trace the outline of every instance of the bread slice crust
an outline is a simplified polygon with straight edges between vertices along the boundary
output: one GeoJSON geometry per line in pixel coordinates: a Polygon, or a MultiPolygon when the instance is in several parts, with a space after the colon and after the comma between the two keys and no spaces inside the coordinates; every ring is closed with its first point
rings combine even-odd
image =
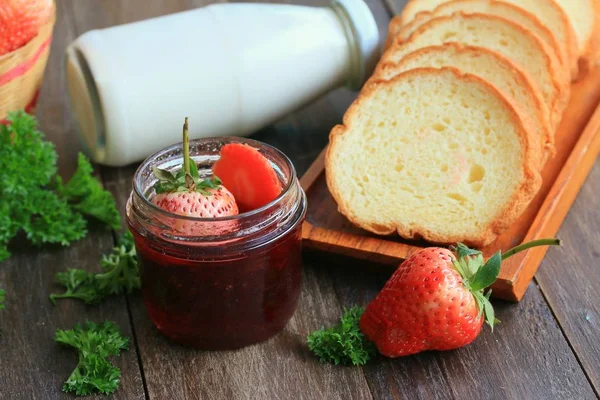
{"type": "Polygon", "coordinates": [[[368,231],[381,235],[389,235],[396,232],[401,236],[407,238],[421,238],[433,242],[447,244],[461,242],[473,247],[483,247],[491,242],[517,219],[538,191],[541,184],[541,176],[535,165],[534,152],[538,150],[533,148],[529,135],[522,125],[517,112],[514,107],[502,94],[498,89],[484,80],[472,74],[464,74],[454,68],[447,67],[439,69],[431,68],[418,68],[403,72],[389,81],[377,81],[365,88],[348,109],[343,118],[343,124],[334,126],[330,134],[330,142],[326,154],[325,164],[327,185],[338,206],[339,211],[354,224],[368,231]],[[426,75],[446,74],[452,73],[457,79],[461,79],[483,88],[499,100],[508,111],[517,129],[518,138],[522,151],[522,179],[506,204],[488,224],[482,229],[480,235],[472,236],[462,234],[442,235],[434,230],[419,226],[408,227],[396,221],[391,221],[386,224],[373,223],[362,219],[352,211],[352,207],[346,200],[337,184],[336,169],[333,163],[334,155],[337,151],[338,140],[348,133],[352,127],[354,116],[362,106],[363,101],[380,89],[386,86],[391,87],[405,79],[426,75]]]}
{"type": "Polygon", "coordinates": [[[554,132],[551,128],[548,111],[542,96],[537,87],[520,67],[499,53],[482,47],[468,46],[450,42],[439,46],[432,46],[419,49],[405,56],[396,64],[389,64],[380,72],[380,78],[387,80],[396,75],[409,69],[408,65],[422,57],[434,56],[447,52],[451,55],[455,54],[462,58],[477,59],[485,58],[488,62],[504,72],[503,76],[512,80],[521,90],[514,96],[510,94],[510,83],[499,81],[488,73],[477,68],[465,69],[464,63],[428,66],[438,68],[447,66],[457,68],[462,72],[476,75],[493,85],[509,100],[517,111],[528,131],[533,132],[532,144],[537,142],[540,150],[537,156],[540,170],[548,158],[553,156],[555,152],[554,141],[554,132]],[[519,99],[525,98],[526,105],[519,102],[515,96],[520,96],[519,99]]]}
{"type": "MultiPolygon", "coordinates": [[[[559,64],[558,59],[544,42],[525,28],[501,17],[475,13],[469,14],[459,12],[448,16],[444,16],[433,19],[419,27],[407,41],[395,40],[384,54],[370,81],[379,79],[379,71],[384,68],[390,63],[395,64],[405,55],[421,47],[443,44],[447,42],[457,42],[467,45],[474,45],[482,47],[489,47],[478,43],[468,42],[452,37],[446,40],[441,40],[432,36],[433,30],[458,23],[473,26],[479,29],[488,29],[496,26],[500,29],[509,29],[518,34],[520,43],[528,42],[530,48],[535,48],[545,64],[543,68],[546,72],[543,76],[535,72],[536,65],[522,65],[516,60],[512,60],[525,71],[532,81],[538,85],[550,110],[552,126],[556,127],[562,118],[562,113],[568,102],[570,91],[570,80],[559,64]],[[547,87],[545,89],[543,83],[547,83],[547,87]]],[[[505,48],[496,47],[490,49],[501,53],[512,59],[505,48]]]]}
{"type": "Polygon", "coordinates": [[[403,10],[398,16],[398,25],[401,26],[405,25],[412,21],[419,12],[426,11],[431,11],[441,4],[450,0],[409,0],[403,9],[403,10]]]}
{"type": "Polygon", "coordinates": [[[401,30],[403,25],[402,23],[402,19],[400,15],[395,15],[390,21],[388,25],[388,34],[383,46],[383,51],[386,51],[393,43],[393,42],[397,40],[396,38],[398,34],[401,30]]]}
{"type": "Polygon", "coordinates": [[[567,15],[570,23],[574,28],[577,38],[577,44],[579,67],[580,71],[579,78],[582,78],[588,72],[596,66],[600,56],[600,0],[589,0],[567,1],[563,0],[557,2],[567,15]],[[583,7],[584,13],[590,21],[589,26],[591,27],[588,32],[581,32],[581,23],[577,21],[576,15],[577,11],[573,7],[583,7]]]}
{"type": "Polygon", "coordinates": [[[600,61],[600,0],[588,0],[593,2],[594,23],[593,24],[594,28],[591,35],[589,40],[586,54],[586,58],[584,59],[585,69],[585,73],[597,66],[600,61]]]}
{"type": "Polygon", "coordinates": [[[476,13],[493,15],[505,18],[528,29],[546,43],[558,57],[560,63],[565,70],[570,75],[571,61],[565,53],[565,47],[560,45],[554,34],[534,15],[520,7],[514,5],[500,0],[451,0],[443,3],[431,11],[424,11],[419,13],[407,24],[401,27],[400,31],[396,34],[397,40],[407,40],[416,29],[428,20],[441,16],[451,15],[456,12],[462,12],[466,14],[472,14],[476,13]]]}
{"type": "MultiPolygon", "coordinates": [[[[571,67],[571,76],[574,80],[579,74],[578,69],[578,62],[579,54],[576,34],[574,28],[565,12],[555,0],[499,0],[518,7],[528,12],[533,15],[544,25],[555,34],[559,44],[563,48],[571,67]],[[544,10],[547,12],[540,12],[544,10]]],[[[414,19],[417,14],[421,12],[430,12],[440,5],[452,0],[409,0],[402,13],[392,20],[392,23],[389,28],[390,33],[389,37],[395,36],[400,30],[402,26],[407,24],[414,19]]],[[[388,38],[385,44],[392,44],[392,39],[388,38]]]]}
{"type": "Polygon", "coordinates": [[[594,8],[594,28],[591,35],[590,39],[588,43],[588,49],[586,53],[586,57],[588,57],[584,59],[584,73],[586,73],[590,70],[594,68],[599,65],[600,59],[600,0],[589,0],[593,2],[594,8]]]}

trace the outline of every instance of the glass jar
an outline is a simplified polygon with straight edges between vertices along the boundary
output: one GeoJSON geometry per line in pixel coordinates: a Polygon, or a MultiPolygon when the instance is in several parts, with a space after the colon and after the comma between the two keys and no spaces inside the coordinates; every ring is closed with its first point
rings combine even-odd
{"type": "Polygon", "coordinates": [[[190,155],[197,165],[201,177],[210,177],[212,166],[218,159],[221,147],[228,143],[243,143],[258,149],[269,161],[278,175],[283,189],[280,196],[266,206],[235,216],[216,218],[198,218],[175,215],[161,209],[151,203],[156,179],[152,171],[154,167],[175,171],[180,168],[183,161],[181,144],[171,146],[147,158],[134,174],[133,189],[126,207],[127,222],[134,236],[137,253],[139,257],[143,299],[151,320],[161,333],[178,343],[206,349],[225,349],[238,348],[267,339],[283,329],[295,311],[301,283],[301,228],[307,209],[306,197],[298,182],[292,162],[281,152],[270,146],[253,140],[229,137],[194,140],[190,142],[190,155]]]}

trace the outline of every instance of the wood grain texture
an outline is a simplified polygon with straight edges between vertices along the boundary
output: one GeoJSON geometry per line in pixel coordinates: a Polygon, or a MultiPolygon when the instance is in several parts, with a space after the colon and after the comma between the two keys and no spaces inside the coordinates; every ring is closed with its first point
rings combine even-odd
{"type": "MultiPolygon", "coordinates": [[[[306,264],[301,295],[296,313],[283,332],[265,343],[235,351],[223,352],[204,352],[174,345],[161,336],[151,324],[140,298],[130,297],[130,305],[149,398],[199,399],[210,398],[252,399],[256,398],[273,399],[371,399],[371,394],[361,368],[339,368],[318,364],[305,345],[306,335],[324,323],[332,322],[338,318],[341,308],[332,287],[332,278],[326,275],[322,268],[306,264]]],[[[330,127],[338,123],[341,114],[353,100],[353,94],[342,88],[283,119],[272,126],[254,134],[252,138],[274,145],[290,157],[300,175],[305,171],[326,143],[330,127]]],[[[125,168],[103,168],[103,174],[107,188],[113,192],[123,210],[130,191],[135,165],[125,168]]],[[[106,12],[101,19],[107,24],[121,22],[121,16],[130,15],[127,4],[113,2],[112,7],[120,7],[120,11],[86,10],[74,10],[82,19],[91,18],[98,27],[98,13],[106,12]]],[[[370,1],[373,11],[387,22],[387,13],[378,1],[370,1]]],[[[302,4],[323,6],[328,1],[309,1],[302,4]]],[[[186,5],[179,3],[171,7],[185,9],[186,5]]]]}
{"type": "MultiPolygon", "coordinates": [[[[124,297],[114,297],[100,307],[88,307],[77,301],[63,300],[54,307],[48,299],[49,293],[62,290],[53,283],[55,273],[70,268],[82,268],[90,270],[99,270],[99,261],[102,253],[109,251],[113,245],[113,234],[108,230],[93,227],[86,238],[65,249],[59,246],[33,247],[24,241],[17,241],[11,248],[14,254],[9,260],[0,263],[0,285],[7,291],[6,308],[0,314],[0,399],[12,400],[49,399],[69,399],[74,397],[61,392],[62,383],[67,379],[77,364],[77,351],[61,346],[53,341],[56,329],[71,329],[77,322],[110,320],[116,322],[124,334],[134,339],[124,297]]],[[[56,146],[59,156],[59,172],[66,178],[70,177],[76,165],[77,154],[80,149],[66,103],[62,62],[65,45],[75,38],[76,34],[69,11],[71,6],[69,1],[57,0],[58,18],[55,28],[53,42],[37,112],[41,129],[56,146]]],[[[122,384],[114,399],[143,399],[144,395],[136,350],[133,345],[128,351],[113,359],[113,363],[122,370],[122,384]]]]}
{"type": "MultiPolygon", "coordinates": [[[[54,344],[52,338],[56,328],[69,328],[78,321],[111,319],[116,321],[126,334],[136,338],[129,351],[114,360],[123,371],[122,386],[113,398],[132,399],[144,398],[142,369],[149,398],[156,399],[264,399],[412,399],[447,398],[582,399],[595,398],[592,390],[538,289],[532,285],[525,300],[518,305],[496,302],[502,323],[493,335],[486,331],[472,346],[453,352],[424,354],[400,360],[379,359],[365,368],[344,368],[318,364],[305,345],[305,337],[311,330],[336,322],[344,306],[367,303],[381,287],[391,272],[389,268],[365,268],[358,261],[309,252],[305,260],[302,293],[296,314],[283,332],[267,342],[236,351],[224,352],[201,352],[173,345],[159,335],[149,320],[139,295],[128,296],[131,320],[123,297],[114,297],[99,307],[87,307],[77,302],[63,301],[53,308],[46,296],[55,288],[51,283],[54,272],[70,267],[97,268],[98,257],[112,246],[112,234],[95,229],[88,238],[67,249],[57,248],[33,249],[22,243],[16,245],[11,262],[0,264],[0,285],[8,289],[7,308],[0,313],[0,399],[56,399],[73,397],[59,393],[61,384],[75,366],[75,353],[54,344]]],[[[65,100],[62,64],[64,46],[77,35],[91,29],[142,19],[204,5],[205,0],[102,0],[59,0],[59,22],[56,29],[54,46],[38,111],[43,129],[56,144],[60,155],[60,171],[66,178],[72,173],[79,147],[65,100]]],[[[354,93],[340,89],[257,133],[252,137],[274,145],[290,156],[301,176],[325,145],[330,128],[341,120],[341,116],[354,97],[354,93]]],[[[570,297],[582,278],[595,272],[597,253],[582,258],[568,247],[563,247],[556,260],[567,259],[574,267],[582,262],[590,265],[558,289],[541,282],[551,303],[566,309],[564,315],[554,310],[573,348],[582,353],[591,348],[590,355],[577,354],[592,381],[598,376],[597,347],[593,337],[597,327],[597,302],[589,295],[598,291],[600,283],[589,278],[580,294],[570,297]],[[584,304],[591,322],[582,322],[573,313],[584,304]]],[[[568,241],[575,239],[581,230],[597,232],[598,216],[587,208],[594,201],[600,179],[596,171],[590,177],[582,195],[586,199],[576,204],[563,230],[568,241]]],[[[122,211],[130,189],[134,165],[124,168],[102,168],[102,176],[107,188],[115,195],[122,211]]],[[[388,15],[379,0],[367,0],[380,23],[380,31],[385,32],[388,15]]],[[[558,263],[548,273],[555,286],[564,275],[564,266],[558,263]]],[[[584,251],[597,244],[597,233],[579,244],[584,251]]],[[[293,1],[297,4],[324,5],[326,0],[293,1]]]]}
{"type": "MultiPolygon", "coordinates": [[[[542,172],[543,183],[538,193],[516,222],[491,244],[482,250],[487,257],[499,250],[506,250],[526,241],[555,236],[589,171],[596,161],[600,148],[600,67],[572,86],[572,96],[556,135],[556,155],[547,163],[542,172]]],[[[311,180],[313,184],[306,188],[309,204],[306,226],[303,233],[307,246],[319,249],[395,265],[418,249],[430,245],[423,241],[405,240],[395,235],[385,237],[372,234],[354,226],[337,211],[337,207],[327,188],[324,176],[315,173],[316,167],[323,166],[322,156],[317,161],[305,183],[311,180]]],[[[493,286],[493,296],[514,301],[521,300],[547,249],[543,247],[522,252],[504,262],[498,279],[493,286]]]]}
{"type": "MultiPolygon", "coordinates": [[[[595,395],[558,327],[538,288],[532,284],[525,299],[519,305],[503,301],[493,301],[500,322],[492,334],[487,325],[473,344],[457,350],[445,352],[428,352],[393,360],[380,357],[364,368],[374,398],[431,399],[594,399],[595,395]]],[[[311,254],[335,276],[335,290],[343,306],[365,305],[379,292],[392,271],[386,268],[366,271],[362,262],[351,259],[331,256],[325,258],[320,252],[311,254]]]]}
{"type": "Polygon", "coordinates": [[[537,281],[563,330],[595,388],[597,394],[600,393],[600,343],[598,339],[600,330],[600,204],[598,194],[600,190],[600,163],[597,163],[569,213],[560,231],[565,245],[561,248],[550,249],[536,276],[537,281]]]}
{"type": "MultiPolygon", "coordinates": [[[[148,391],[150,398],[197,399],[215,398],[246,399],[370,399],[371,395],[361,368],[340,368],[318,364],[305,345],[306,335],[323,324],[334,322],[339,316],[341,308],[333,289],[333,278],[318,264],[304,263],[302,291],[296,313],[283,332],[266,342],[235,351],[219,352],[204,352],[172,344],[158,333],[149,319],[140,298],[134,295],[130,300],[131,311],[148,391]]],[[[308,155],[320,148],[312,146],[305,148],[303,143],[314,132],[323,132],[325,126],[329,126],[328,118],[320,118],[315,115],[330,116],[335,114],[327,99],[318,103],[320,112],[309,118],[290,117],[270,129],[257,133],[254,137],[283,149],[296,149],[288,154],[299,169],[311,162],[308,155]],[[275,135],[280,126],[286,126],[279,135],[275,135]]],[[[117,198],[122,213],[131,188],[131,183],[134,167],[123,169],[106,169],[107,187],[117,198]]]]}

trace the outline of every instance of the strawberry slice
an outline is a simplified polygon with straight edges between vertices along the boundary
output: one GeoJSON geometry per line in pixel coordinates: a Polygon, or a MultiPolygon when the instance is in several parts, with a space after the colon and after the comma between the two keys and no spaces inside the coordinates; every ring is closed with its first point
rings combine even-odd
{"type": "Polygon", "coordinates": [[[220,158],[213,166],[213,173],[220,178],[223,184],[234,196],[241,212],[250,211],[262,207],[277,198],[282,193],[282,187],[277,175],[268,160],[256,149],[248,145],[237,143],[232,143],[221,147],[220,158]]]}

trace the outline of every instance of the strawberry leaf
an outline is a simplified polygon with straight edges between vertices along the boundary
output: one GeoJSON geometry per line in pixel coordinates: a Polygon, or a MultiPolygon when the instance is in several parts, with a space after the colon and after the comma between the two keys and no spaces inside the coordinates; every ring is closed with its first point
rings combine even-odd
{"type": "Polygon", "coordinates": [[[218,189],[222,184],[221,180],[217,177],[215,176],[212,178],[206,179],[201,182],[200,182],[199,186],[202,188],[207,188],[218,189]]]}
{"type": "Polygon", "coordinates": [[[466,259],[466,264],[467,278],[470,279],[474,276],[484,263],[483,255],[480,252],[479,254],[472,256],[468,256],[466,259]]]}
{"type": "Polygon", "coordinates": [[[192,159],[190,163],[190,174],[192,178],[196,181],[199,179],[199,174],[198,169],[196,164],[192,159]]]}
{"type": "Polygon", "coordinates": [[[466,278],[466,265],[463,258],[460,258],[453,261],[453,264],[455,268],[463,278],[466,278]]]}
{"type": "Polygon", "coordinates": [[[153,169],[153,173],[158,180],[161,181],[169,182],[173,182],[175,181],[175,177],[171,172],[167,170],[154,167],[153,169]]]}
{"type": "Polygon", "coordinates": [[[459,259],[460,258],[465,258],[469,256],[477,255],[481,254],[481,252],[477,250],[471,249],[462,243],[457,243],[457,246],[453,249],[456,253],[459,259]]]}
{"type": "Polygon", "coordinates": [[[481,292],[474,292],[473,295],[475,300],[477,304],[478,312],[478,319],[483,313],[485,308],[484,305],[485,300],[486,300],[484,296],[481,292]]]}
{"type": "Polygon", "coordinates": [[[501,252],[499,251],[489,258],[487,262],[478,270],[470,281],[470,286],[472,291],[478,291],[483,289],[489,286],[494,283],[497,278],[499,274],[502,260],[501,252]]]}
{"type": "Polygon", "coordinates": [[[499,322],[495,317],[495,313],[492,305],[490,301],[489,302],[489,298],[491,294],[491,290],[489,290],[483,298],[482,304],[483,304],[484,311],[486,323],[490,326],[490,327],[493,332],[494,325],[499,322]]]}

